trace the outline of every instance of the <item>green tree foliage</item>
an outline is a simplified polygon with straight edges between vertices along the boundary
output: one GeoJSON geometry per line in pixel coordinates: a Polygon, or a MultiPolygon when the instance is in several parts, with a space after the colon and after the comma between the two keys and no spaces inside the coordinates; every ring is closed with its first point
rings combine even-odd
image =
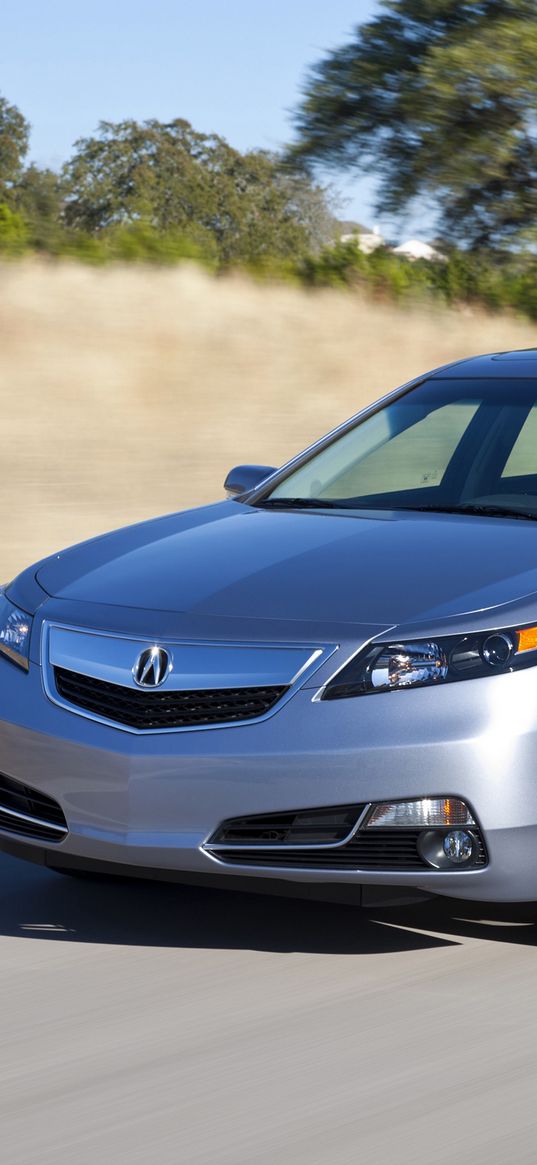
{"type": "Polygon", "coordinates": [[[28,230],[23,218],[4,203],[0,203],[0,254],[10,256],[20,256],[28,249],[28,230]]]}
{"type": "Polygon", "coordinates": [[[466,305],[491,311],[513,310],[519,314],[537,321],[537,256],[531,250],[524,254],[473,252],[453,248],[443,261],[412,261],[394,253],[387,247],[381,247],[369,254],[363,254],[356,243],[348,242],[328,247],[315,256],[309,255],[297,262],[296,271],[300,281],[311,287],[350,288],[383,299],[395,300],[401,303],[434,303],[456,306],[466,305]]]}
{"type": "Polygon", "coordinates": [[[0,201],[9,202],[11,192],[21,173],[24,159],[28,149],[30,126],[16,106],[10,104],[5,98],[0,95],[0,201]]]}
{"type": "Polygon", "coordinates": [[[250,261],[267,254],[280,257],[303,252],[309,247],[324,242],[329,214],[324,191],[307,177],[295,175],[274,156],[259,150],[241,154],[220,137],[198,133],[183,119],[165,124],[152,120],[144,122],[101,123],[97,135],[77,142],[74,155],[63,170],[66,193],[64,215],[67,226],[93,233],[143,221],[160,231],[182,231],[200,250],[213,253],[215,245],[223,262],[250,261]]]}
{"type": "Polygon", "coordinates": [[[439,224],[444,234],[478,247],[526,241],[537,234],[537,6],[534,0],[384,0],[379,14],[356,30],[351,41],[327,56],[312,70],[297,118],[298,140],[293,155],[306,163],[319,162],[374,170],[381,178],[379,211],[390,214],[402,212],[417,197],[429,199],[439,211],[439,224]]]}
{"type": "Polygon", "coordinates": [[[37,251],[54,252],[61,248],[64,232],[62,224],[63,192],[61,178],[51,169],[42,169],[33,164],[23,170],[11,192],[11,202],[27,224],[31,244],[37,251]]]}
{"type": "MultiPolygon", "coordinates": [[[[217,270],[234,264],[261,278],[289,280],[308,286],[358,289],[383,299],[475,305],[494,311],[508,308],[537,320],[537,251],[536,247],[470,250],[441,245],[447,261],[412,262],[383,247],[365,255],[356,243],[334,243],[337,233],[330,193],[308,177],[306,171],[264,151],[236,152],[220,137],[197,134],[186,121],[103,124],[95,137],[81,141],[62,175],[24,163],[29,127],[19,111],[0,98],[0,256],[9,258],[39,252],[100,265],[112,261],[166,264],[195,259],[217,270]]],[[[505,154],[499,151],[495,162],[484,130],[483,167],[485,193],[480,203],[477,162],[473,175],[475,204],[466,208],[473,229],[492,222],[486,240],[531,237],[529,210],[535,191],[526,172],[527,184],[517,193],[513,184],[493,207],[487,165],[502,165],[513,144],[508,132],[505,137],[505,154]]],[[[401,50],[392,80],[392,99],[405,126],[403,146],[395,133],[395,114],[383,164],[386,184],[392,167],[394,191],[386,187],[384,196],[395,210],[425,188],[421,170],[410,176],[411,115],[405,122],[403,95],[397,92],[405,55],[401,50]],[[397,160],[402,168],[397,187],[397,160]]],[[[414,66],[423,56],[424,23],[420,15],[425,7],[436,42],[429,45],[429,63],[440,50],[469,102],[467,65],[457,74],[456,59],[466,60],[462,39],[453,57],[446,56],[438,25],[440,9],[446,15],[449,5],[439,0],[416,1],[414,66]]],[[[360,157],[355,120],[332,137],[316,123],[319,140],[304,139],[301,148],[308,157],[332,156],[346,160],[360,157]]],[[[444,206],[444,221],[455,222],[473,187],[463,186],[468,160],[454,159],[451,170],[461,181],[444,206]]],[[[451,4],[452,25],[468,28],[468,8],[472,8],[477,28],[486,3],[451,4]]],[[[390,14],[408,12],[410,0],[386,0],[383,21],[390,14]]],[[[502,56],[497,66],[501,83],[514,71],[511,58],[502,56]]],[[[369,124],[370,142],[384,142],[378,117],[369,124]]],[[[438,170],[449,167],[431,130],[438,170]]],[[[358,34],[371,36],[371,59],[378,64],[381,45],[366,31],[358,34]]],[[[470,153],[476,141],[472,110],[467,118],[470,153]]],[[[489,1],[487,11],[505,14],[506,4],[489,1]]],[[[438,92],[449,82],[442,73],[433,73],[438,92]]],[[[461,105],[458,130],[463,148],[465,116],[461,105]]],[[[533,129],[525,129],[524,148],[529,157],[533,129]]],[[[409,106],[415,110],[419,85],[416,77],[409,106]]],[[[505,106],[510,109],[513,93],[506,85],[505,106]]],[[[405,53],[411,58],[408,26],[405,53]]],[[[528,94],[533,83],[526,69],[528,94]]],[[[492,46],[486,66],[492,69],[492,46]]],[[[378,91],[376,111],[383,105],[378,91]]],[[[366,132],[360,120],[360,141],[366,132]]],[[[429,141],[424,128],[422,147],[429,141]]],[[[498,133],[505,131],[498,117],[498,133]]],[[[430,113],[430,126],[438,115],[430,113]]]]}

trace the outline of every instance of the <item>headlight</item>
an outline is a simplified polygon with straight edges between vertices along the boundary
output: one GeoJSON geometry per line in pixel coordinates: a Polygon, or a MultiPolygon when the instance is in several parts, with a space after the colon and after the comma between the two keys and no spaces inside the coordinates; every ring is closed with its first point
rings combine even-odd
{"type": "Polygon", "coordinates": [[[0,652],[5,655],[11,660],[26,670],[29,668],[29,645],[32,621],[29,615],[16,607],[8,600],[3,590],[0,588],[0,652]]]}
{"type": "Polygon", "coordinates": [[[472,635],[441,637],[434,639],[385,644],[373,643],[359,654],[328,683],[322,695],[322,699],[336,699],[416,687],[430,686],[517,670],[537,664],[537,627],[476,633],[472,635]]]}

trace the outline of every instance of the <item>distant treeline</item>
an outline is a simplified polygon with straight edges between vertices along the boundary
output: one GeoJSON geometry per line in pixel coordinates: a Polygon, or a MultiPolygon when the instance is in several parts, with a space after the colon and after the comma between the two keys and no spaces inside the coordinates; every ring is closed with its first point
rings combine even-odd
{"type": "Polygon", "coordinates": [[[339,243],[299,262],[297,266],[301,279],[308,285],[320,287],[362,287],[382,296],[397,300],[435,300],[450,305],[465,305],[480,306],[489,311],[510,310],[537,321],[537,255],[484,251],[469,251],[443,247],[447,251],[444,261],[411,260],[395,254],[383,246],[366,256],[356,245],[339,243]]]}
{"type": "Polygon", "coordinates": [[[80,140],[60,173],[25,164],[30,128],[20,111],[0,96],[0,259],[36,254],[54,258],[68,257],[97,264],[115,261],[172,264],[190,258],[217,272],[232,269],[246,270],[257,277],[284,280],[311,287],[357,288],[384,298],[478,305],[493,311],[509,309],[537,320],[537,256],[531,247],[527,252],[487,248],[463,250],[441,243],[445,261],[411,261],[382,246],[367,256],[356,243],[338,243],[336,208],[329,189],[316,182],[307,171],[277,154],[254,149],[241,154],[219,136],[200,134],[185,120],[102,123],[94,136],[80,140]]]}
{"type": "Polygon", "coordinates": [[[333,236],[334,220],[329,191],[280,155],[261,150],[237,151],[219,136],[199,133],[185,120],[101,123],[95,135],[75,142],[74,153],[59,172],[25,164],[30,128],[20,111],[0,97],[0,248],[4,253],[19,254],[29,250],[52,255],[70,254],[97,261],[111,258],[174,261],[187,255],[217,266],[290,258],[317,251],[333,236]]]}
{"type": "Polygon", "coordinates": [[[56,258],[67,257],[98,265],[113,262],[133,262],[169,265],[192,259],[214,272],[239,269],[257,278],[283,281],[313,288],[343,288],[359,290],[386,299],[407,303],[428,301],[454,306],[468,305],[495,312],[508,310],[537,321],[537,257],[481,254],[454,249],[443,261],[409,260],[382,246],[368,256],[355,243],[331,243],[314,251],[298,248],[296,254],[283,254],[268,249],[252,254],[244,253],[232,259],[223,258],[215,247],[204,245],[191,233],[175,228],[161,229],[146,220],[111,225],[94,233],[60,224],[46,234],[36,233],[22,214],[0,203],[0,259],[34,254],[56,258]]]}

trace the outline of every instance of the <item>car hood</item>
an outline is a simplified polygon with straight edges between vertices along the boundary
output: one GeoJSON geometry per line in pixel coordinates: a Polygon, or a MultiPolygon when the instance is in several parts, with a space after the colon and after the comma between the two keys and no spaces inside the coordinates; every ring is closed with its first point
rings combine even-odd
{"type": "Polygon", "coordinates": [[[457,515],[393,512],[351,514],[261,510],[236,502],[225,502],[129,527],[82,544],[45,561],[36,573],[40,586],[50,595],[77,602],[220,617],[369,624],[389,626],[447,617],[506,604],[537,591],[537,525],[524,521],[457,515]]]}

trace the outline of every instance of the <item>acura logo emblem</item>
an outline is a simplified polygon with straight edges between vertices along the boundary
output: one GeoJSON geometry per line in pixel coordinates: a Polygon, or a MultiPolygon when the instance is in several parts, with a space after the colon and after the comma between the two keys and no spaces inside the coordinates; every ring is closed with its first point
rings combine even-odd
{"type": "Polygon", "coordinates": [[[146,688],[155,688],[161,686],[166,679],[171,668],[171,657],[165,649],[157,646],[153,646],[142,651],[133,670],[133,678],[138,686],[146,688]]]}

